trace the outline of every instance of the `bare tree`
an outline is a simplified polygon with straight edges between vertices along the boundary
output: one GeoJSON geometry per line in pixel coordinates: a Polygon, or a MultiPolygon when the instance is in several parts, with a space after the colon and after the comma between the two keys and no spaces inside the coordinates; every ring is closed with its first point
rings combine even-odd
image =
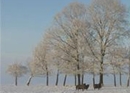
{"type": "Polygon", "coordinates": [[[18,77],[20,77],[27,73],[27,71],[28,71],[26,67],[21,65],[22,64],[16,63],[13,64],[8,66],[7,72],[11,75],[15,77],[15,84],[17,87],[17,83],[18,77]]]}

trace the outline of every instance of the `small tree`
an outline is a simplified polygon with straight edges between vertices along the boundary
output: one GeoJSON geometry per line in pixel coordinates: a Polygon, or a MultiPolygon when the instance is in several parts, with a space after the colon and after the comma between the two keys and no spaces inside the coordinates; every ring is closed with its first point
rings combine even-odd
{"type": "Polygon", "coordinates": [[[27,82],[28,87],[29,86],[33,77],[41,75],[39,74],[39,70],[37,69],[37,65],[35,61],[33,60],[32,60],[28,63],[28,67],[30,75],[30,76],[27,82]]]}
{"type": "Polygon", "coordinates": [[[51,61],[50,63],[51,56],[50,55],[52,50],[51,49],[48,43],[49,41],[48,36],[49,35],[45,34],[43,40],[38,44],[34,50],[34,56],[33,54],[34,61],[36,65],[37,69],[39,72],[37,72],[41,75],[45,75],[46,77],[46,84],[48,87],[49,83],[49,75],[51,74],[51,70],[52,72],[50,65],[51,67],[51,61]]]}
{"type": "Polygon", "coordinates": [[[22,64],[16,63],[13,64],[8,66],[7,72],[11,75],[15,77],[15,84],[17,87],[17,81],[18,77],[20,77],[27,73],[27,71],[28,71],[26,67],[21,65],[22,64]]]}

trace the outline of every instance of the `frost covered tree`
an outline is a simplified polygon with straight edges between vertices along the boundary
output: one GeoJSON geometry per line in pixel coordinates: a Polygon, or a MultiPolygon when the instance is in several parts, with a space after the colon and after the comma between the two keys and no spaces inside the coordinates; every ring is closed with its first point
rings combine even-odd
{"type": "Polygon", "coordinates": [[[80,45],[79,40],[82,36],[81,37],[81,32],[82,30],[80,29],[84,28],[85,24],[82,22],[84,22],[84,18],[85,14],[84,14],[86,10],[85,11],[85,6],[82,4],[75,2],[73,3],[72,3],[66,7],[59,13],[55,16],[55,29],[53,33],[53,42],[55,46],[57,46],[60,51],[63,51],[66,56],[68,56],[68,58],[72,60],[69,61],[73,63],[74,66],[75,64],[76,70],[74,71],[77,71],[78,83],[78,84],[82,83],[80,81],[81,74],[80,59],[81,54],[80,53],[80,48],[83,47],[78,45],[80,45]],[[55,44],[54,42],[55,40],[55,44]]]}
{"type": "Polygon", "coordinates": [[[116,58],[112,55],[112,57],[110,61],[109,73],[113,75],[114,81],[113,80],[114,86],[117,86],[116,81],[116,74],[118,73],[117,66],[116,58]],[[111,68],[111,69],[110,70],[110,68],[111,68]]]}
{"type": "Polygon", "coordinates": [[[88,56],[94,59],[100,66],[100,75],[99,82],[102,86],[103,84],[104,65],[106,60],[105,58],[108,54],[110,49],[114,46],[118,46],[117,45],[121,39],[120,38],[125,36],[127,33],[127,14],[126,7],[118,0],[108,0],[110,1],[104,0],[93,0],[93,2],[87,7],[83,4],[76,2],[74,2],[70,4],[66,7],[59,13],[55,16],[54,24],[53,33],[49,33],[51,34],[53,38],[52,40],[54,45],[58,47],[57,49],[64,52],[67,56],[71,57],[72,63],[76,64],[76,68],[78,80],[78,84],[82,83],[81,82],[82,67],[81,68],[82,62],[81,63],[80,60],[81,56],[88,56]]]}
{"type": "Polygon", "coordinates": [[[49,75],[51,74],[51,70],[52,72],[50,65],[51,67],[50,62],[50,57],[52,56],[48,55],[51,53],[51,50],[48,44],[49,39],[48,39],[46,34],[45,33],[43,40],[35,47],[34,52],[33,59],[37,68],[38,69],[36,69],[39,75],[45,75],[46,77],[46,84],[48,87],[49,83],[49,75]]]}
{"type": "Polygon", "coordinates": [[[108,72],[113,75],[113,76],[114,81],[113,81],[115,88],[117,86],[116,79],[116,75],[119,73],[118,68],[119,64],[118,66],[118,60],[116,59],[118,59],[116,54],[116,50],[114,49],[112,49],[111,54],[109,58],[110,58],[110,63],[109,61],[110,66],[108,66],[108,72]]]}
{"type": "MultiPolygon", "coordinates": [[[[71,48],[66,46],[65,44],[64,46],[62,42],[60,43],[56,41],[55,40],[53,36],[53,38],[51,43],[52,45],[54,50],[52,51],[50,56],[51,56],[53,61],[51,61],[54,66],[55,66],[57,70],[56,73],[57,71],[56,85],[58,84],[58,78],[60,73],[65,74],[64,81],[63,80],[63,84],[65,87],[67,76],[67,75],[71,75],[75,73],[76,71],[75,72],[76,68],[74,62],[75,61],[71,56],[71,52],[74,50],[70,50],[71,48]]],[[[54,31],[53,33],[49,33],[54,36],[55,36],[56,35],[54,31]]]]}
{"type": "Polygon", "coordinates": [[[103,65],[105,61],[105,57],[108,53],[108,50],[114,46],[118,43],[119,43],[120,38],[126,35],[128,30],[127,20],[127,13],[125,5],[124,5],[118,0],[93,0],[93,1],[88,8],[88,21],[91,26],[90,28],[90,32],[88,34],[90,34],[94,44],[92,46],[90,41],[86,39],[92,53],[95,59],[99,62],[100,62],[100,67],[101,69],[99,81],[100,84],[103,85],[103,65]]]}
{"type": "Polygon", "coordinates": [[[127,53],[126,49],[121,46],[117,46],[119,47],[114,47],[116,48],[112,47],[114,48],[109,51],[110,53],[111,51],[110,55],[109,60],[110,58],[110,66],[107,67],[109,67],[108,71],[109,69],[108,73],[109,72],[113,75],[114,79],[114,86],[116,86],[116,75],[119,74],[119,83],[122,87],[122,74],[126,74],[126,68],[127,62],[125,56],[126,58],[126,53],[127,53]]]}
{"type": "Polygon", "coordinates": [[[117,53],[117,60],[118,62],[117,62],[117,67],[119,72],[120,86],[122,86],[122,75],[126,73],[125,68],[126,68],[126,60],[125,60],[126,51],[125,51],[125,48],[117,48],[116,54],[117,53]],[[117,53],[118,52],[118,53],[117,53]]]}
{"type": "MultiPolygon", "coordinates": [[[[125,38],[128,32],[127,11],[125,6],[118,0],[94,0],[92,2],[89,6],[85,6],[84,4],[76,2],[74,2],[65,7],[62,11],[57,14],[54,19],[54,23],[49,29],[46,34],[49,38],[49,45],[42,42],[38,46],[35,51],[35,56],[36,62],[38,61],[39,67],[40,65],[43,70],[43,72],[48,72],[49,69],[48,64],[51,64],[46,60],[50,59],[52,63],[52,58],[54,58],[53,62],[56,64],[57,69],[57,73],[56,86],[58,83],[59,69],[59,65],[63,62],[64,64],[62,69],[61,70],[65,75],[65,81],[68,74],[71,74],[76,75],[75,79],[75,81],[77,76],[78,85],[80,85],[81,83],[81,76],[82,78],[82,83],[83,83],[84,76],[85,72],[89,72],[88,71],[96,66],[98,69],[99,78],[99,82],[102,86],[103,84],[103,76],[105,72],[106,68],[104,67],[109,63],[106,63],[111,61],[111,57],[109,58],[108,58],[110,54],[109,50],[116,46],[118,46],[121,42],[123,40],[122,37],[125,38]],[[52,53],[52,49],[56,52],[49,57],[50,53],[52,53]],[[88,60],[84,61],[85,57],[89,58],[88,59],[88,60]],[[95,66],[91,64],[95,63],[95,66]],[[90,61],[92,59],[95,61],[90,61]]],[[[121,63],[120,62],[120,68],[122,62],[122,58],[119,58],[121,63]]],[[[91,72],[95,73],[94,70],[91,72]]],[[[48,76],[48,73],[45,74],[48,76]]],[[[119,54],[118,57],[120,56],[119,54]]]]}
{"type": "Polygon", "coordinates": [[[63,55],[62,51],[55,51],[54,48],[57,48],[53,46],[52,51],[50,55],[51,56],[51,60],[49,61],[51,61],[51,65],[53,65],[54,71],[56,68],[56,80],[55,85],[57,86],[59,81],[59,77],[62,72],[61,70],[63,69],[63,62],[61,56],[63,55]]]}
{"type": "Polygon", "coordinates": [[[7,71],[9,74],[15,77],[15,85],[17,86],[18,77],[21,77],[22,76],[28,72],[27,67],[22,65],[18,63],[14,63],[10,65],[9,64],[7,71]]]}
{"type": "Polygon", "coordinates": [[[29,86],[33,77],[37,77],[41,75],[41,73],[39,73],[39,69],[37,69],[38,67],[37,68],[37,64],[32,58],[32,60],[28,62],[28,68],[30,75],[30,76],[27,82],[27,86],[29,86]]]}

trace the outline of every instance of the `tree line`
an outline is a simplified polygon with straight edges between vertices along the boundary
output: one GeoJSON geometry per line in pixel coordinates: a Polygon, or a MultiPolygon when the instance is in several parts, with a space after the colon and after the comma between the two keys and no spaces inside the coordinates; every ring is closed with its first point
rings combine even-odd
{"type": "MultiPolygon", "coordinates": [[[[69,75],[73,75],[75,79],[75,85],[77,84],[79,85],[84,83],[84,74],[93,74],[93,81],[95,84],[95,75],[99,75],[99,83],[102,87],[104,84],[103,80],[105,74],[112,74],[114,79],[114,86],[116,86],[116,75],[119,74],[120,76],[120,85],[122,85],[121,79],[123,74],[127,74],[128,77],[127,82],[127,86],[129,86],[130,82],[130,39],[130,25],[128,19],[128,14],[127,7],[118,0],[92,0],[89,6],[82,3],[76,2],[72,2],[54,17],[53,23],[45,32],[43,38],[39,43],[34,50],[32,58],[27,67],[30,73],[30,77],[27,83],[29,85],[33,77],[38,76],[46,76],[46,85],[49,86],[49,75],[56,73],[56,81],[55,85],[58,85],[59,77],[61,73],[65,75],[64,77],[64,81],[63,85],[65,85],[67,76],[69,75]]],[[[18,70],[23,68],[17,67],[18,69],[11,68],[14,64],[9,67],[8,71],[17,78],[21,74],[18,70]]],[[[24,70],[22,74],[25,74],[24,70]]]]}

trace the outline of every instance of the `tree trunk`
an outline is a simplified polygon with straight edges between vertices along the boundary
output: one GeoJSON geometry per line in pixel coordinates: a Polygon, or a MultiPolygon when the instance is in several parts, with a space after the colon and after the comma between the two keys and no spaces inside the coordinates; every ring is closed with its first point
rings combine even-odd
{"type": "MultiPolygon", "coordinates": [[[[84,67],[83,67],[82,68],[82,84],[84,84],[84,67]]],[[[84,66],[85,65],[84,62],[84,55],[82,55],[82,60],[81,61],[83,66],[84,66]]]]}
{"type": "Polygon", "coordinates": [[[48,87],[49,83],[49,75],[47,70],[47,74],[46,72],[47,75],[46,80],[46,84],[48,87]]]}
{"type": "Polygon", "coordinates": [[[127,87],[129,87],[130,83],[130,78],[128,78],[127,83],[127,87]]]}
{"type": "Polygon", "coordinates": [[[116,77],[115,73],[113,74],[114,78],[114,85],[116,88],[116,77]]]}
{"type": "Polygon", "coordinates": [[[63,86],[65,86],[66,82],[67,75],[65,75],[64,79],[63,86]]]}
{"type": "Polygon", "coordinates": [[[17,76],[15,76],[15,84],[17,87],[17,76]]]}
{"type": "Polygon", "coordinates": [[[82,74],[82,85],[84,82],[84,74],[82,74]]]}
{"type": "Polygon", "coordinates": [[[101,68],[100,76],[99,80],[100,78],[99,82],[102,87],[104,85],[103,80],[103,61],[104,57],[102,53],[101,60],[100,66],[101,68]]]}
{"type": "Polygon", "coordinates": [[[120,74],[120,86],[122,86],[122,82],[121,71],[120,74]]]}
{"type": "Polygon", "coordinates": [[[103,75],[104,74],[100,73],[100,82],[101,86],[105,85],[103,83],[103,75]]]}
{"type": "MultiPolygon", "coordinates": [[[[80,85],[80,74],[77,74],[78,80],[78,85],[80,85]]],[[[77,60],[78,62],[77,67],[78,71],[80,69],[79,64],[79,60],[77,60]]]]}
{"type": "Polygon", "coordinates": [[[32,77],[31,75],[27,83],[27,87],[28,85],[29,87],[32,77]]]}
{"type": "Polygon", "coordinates": [[[80,85],[80,74],[78,74],[78,85],[80,85]]]}
{"type": "Polygon", "coordinates": [[[76,85],[77,81],[76,83],[77,79],[75,74],[74,76],[75,80],[75,87],[76,85]]]}
{"type": "Polygon", "coordinates": [[[57,72],[56,83],[55,85],[57,86],[58,85],[59,75],[59,70],[57,70],[57,72]]]}
{"type": "MultiPolygon", "coordinates": [[[[80,85],[80,74],[77,74],[78,80],[78,85],[80,85]]],[[[78,63],[77,68],[79,71],[79,65],[78,63]]]]}
{"type": "Polygon", "coordinates": [[[95,83],[95,75],[93,73],[93,87],[95,83]]]}
{"type": "Polygon", "coordinates": [[[95,83],[95,78],[93,76],[93,87],[95,83]]]}
{"type": "MultiPolygon", "coordinates": [[[[101,66],[102,73],[101,71],[100,74],[99,80],[100,78],[99,82],[101,85],[101,86],[105,85],[103,83],[103,72],[102,74],[103,70],[103,67],[101,66]]],[[[101,63],[101,65],[102,65],[102,64],[101,63]]]]}
{"type": "Polygon", "coordinates": [[[129,67],[128,78],[127,83],[127,87],[130,86],[130,57],[129,60],[129,67]]]}
{"type": "MultiPolygon", "coordinates": [[[[76,54],[77,58],[76,56],[77,60],[77,70],[80,70],[79,61],[79,57],[78,44],[78,31],[77,29],[75,34],[76,36],[76,54]]],[[[80,85],[80,74],[79,73],[77,74],[78,80],[78,85],[80,85]]]]}
{"type": "Polygon", "coordinates": [[[130,86],[130,72],[128,75],[127,86],[127,87],[130,86]]]}

